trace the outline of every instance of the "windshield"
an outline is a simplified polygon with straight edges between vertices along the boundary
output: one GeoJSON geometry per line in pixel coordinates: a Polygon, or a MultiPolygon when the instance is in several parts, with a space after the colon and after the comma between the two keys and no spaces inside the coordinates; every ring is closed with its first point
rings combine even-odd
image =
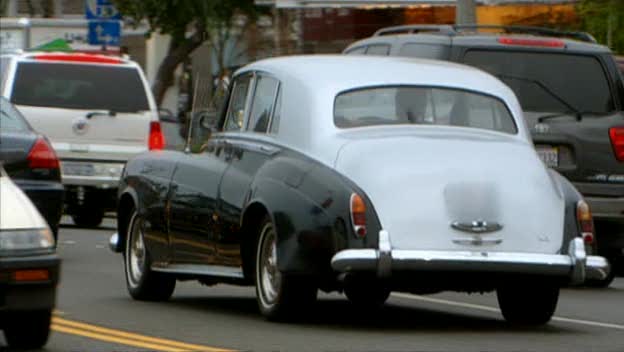
{"type": "Polygon", "coordinates": [[[3,98],[0,98],[0,132],[7,132],[26,131],[30,130],[28,125],[18,111],[13,107],[12,107],[10,102],[3,98]]]}
{"type": "Polygon", "coordinates": [[[336,97],[334,109],[334,121],[337,127],[344,128],[378,125],[413,124],[432,125],[443,125],[469,127],[485,129],[513,134],[517,133],[517,128],[511,115],[503,102],[496,98],[482,94],[455,89],[430,87],[406,86],[398,86],[390,87],[381,87],[365,88],[341,93],[336,97]]]}
{"type": "Polygon", "coordinates": [[[601,64],[595,57],[569,54],[479,50],[469,50],[464,57],[464,63],[481,68],[492,74],[500,77],[516,93],[524,111],[545,112],[568,112],[570,108],[543,89],[538,88],[533,81],[538,81],[570,105],[577,111],[604,114],[614,110],[614,103],[607,78],[601,64]],[[526,80],[516,79],[506,79],[505,76],[526,78],[526,80]]]}
{"type": "Polygon", "coordinates": [[[23,62],[18,65],[11,100],[15,105],[22,105],[74,109],[97,110],[110,110],[118,112],[135,112],[149,110],[148,102],[144,85],[136,68],[113,66],[52,63],[39,63],[23,62]]]}

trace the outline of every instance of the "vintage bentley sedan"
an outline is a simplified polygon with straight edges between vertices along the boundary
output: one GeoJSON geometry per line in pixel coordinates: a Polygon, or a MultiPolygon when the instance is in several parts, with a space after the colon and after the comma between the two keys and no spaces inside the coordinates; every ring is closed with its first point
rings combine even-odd
{"type": "Polygon", "coordinates": [[[111,238],[111,249],[124,253],[127,286],[131,297],[141,300],[166,300],[172,295],[176,280],[197,280],[208,285],[219,283],[255,285],[260,312],[270,319],[286,319],[311,306],[319,291],[343,291],[351,302],[367,307],[382,305],[392,291],[431,293],[447,290],[471,292],[497,291],[503,315],[510,323],[546,324],[556,308],[560,287],[581,283],[587,278],[605,277],[610,267],[602,257],[587,255],[585,241],[592,241],[593,229],[589,208],[569,182],[544,166],[534,150],[516,96],[502,83],[485,72],[457,64],[401,58],[330,56],[295,56],[258,61],[237,71],[216,126],[206,119],[198,122],[204,132],[184,152],[158,151],[139,155],[128,162],[122,175],[118,212],[118,233],[111,238]]]}

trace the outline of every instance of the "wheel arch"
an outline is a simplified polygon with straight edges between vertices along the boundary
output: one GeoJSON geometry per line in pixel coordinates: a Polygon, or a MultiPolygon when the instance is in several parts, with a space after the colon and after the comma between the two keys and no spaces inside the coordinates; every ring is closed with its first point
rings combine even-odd
{"type": "Polygon", "coordinates": [[[273,216],[265,203],[260,200],[253,200],[247,204],[242,214],[240,224],[241,230],[240,249],[243,268],[243,272],[245,279],[251,283],[254,281],[254,278],[256,247],[259,235],[260,226],[265,217],[269,216],[272,222],[274,222],[273,216]]]}

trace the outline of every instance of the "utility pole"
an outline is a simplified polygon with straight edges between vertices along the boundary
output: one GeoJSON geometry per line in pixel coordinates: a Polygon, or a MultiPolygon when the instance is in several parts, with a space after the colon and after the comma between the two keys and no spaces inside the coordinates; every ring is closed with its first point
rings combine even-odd
{"type": "Polygon", "coordinates": [[[456,16],[455,23],[458,25],[472,24],[476,24],[476,0],[456,0],[456,16]]]}

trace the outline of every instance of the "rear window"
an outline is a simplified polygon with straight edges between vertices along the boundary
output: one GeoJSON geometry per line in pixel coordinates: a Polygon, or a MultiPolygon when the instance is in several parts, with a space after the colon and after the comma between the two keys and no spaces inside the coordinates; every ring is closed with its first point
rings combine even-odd
{"type": "Polygon", "coordinates": [[[74,109],[97,110],[110,110],[118,112],[136,112],[150,110],[144,86],[137,69],[128,67],[96,65],[66,64],[60,63],[39,63],[23,62],[18,65],[11,100],[14,104],[21,105],[74,109]]]}
{"type": "Polygon", "coordinates": [[[347,128],[375,125],[389,125],[406,124],[459,126],[485,129],[514,134],[518,132],[513,118],[502,101],[492,96],[462,90],[447,88],[412,86],[386,86],[366,88],[344,92],[336,97],[334,108],[334,120],[336,127],[347,128]]]}
{"type": "Polygon", "coordinates": [[[21,115],[6,99],[2,98],[0,101],[0,131],[5,132],[25,131],[29,131],[30,128],[21,115]]]}
{"type": "Polygon", "coordinates": [[[534,81],[538,81],[577,110],[582,112],[603,114],[614,110],[613,97],[605,71],[597,58],[591,56],[538,52],[494,51],[488,50],[469,50],[464,57],[464,63],[481,68],[488,72],[501,78],[516,93],[524,110],[536,112],[565,112],[570,109],[534,81]]]}

